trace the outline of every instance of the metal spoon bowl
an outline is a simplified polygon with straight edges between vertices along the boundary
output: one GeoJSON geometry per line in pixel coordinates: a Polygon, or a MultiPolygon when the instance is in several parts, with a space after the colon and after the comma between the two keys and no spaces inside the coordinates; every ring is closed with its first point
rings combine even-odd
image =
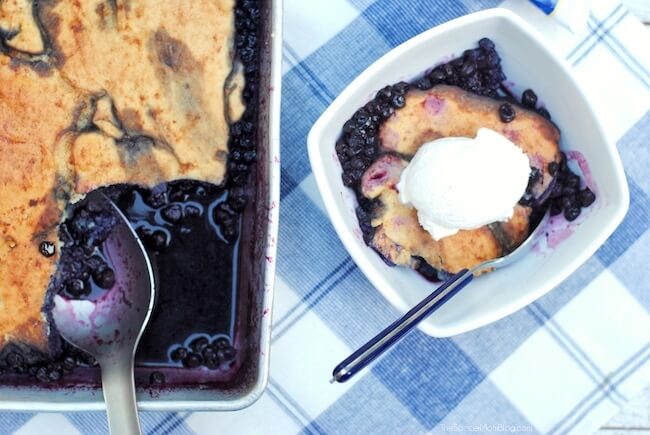
{"type": "Polygon", "coordinates": [[[468,284],[472,281],[475,272],[490,269],[496,269],[510,265],[528,254],[534,245],[534,242],[545,228],[549,217],[549,213],[547,210],[535,228],[523,243],[512,252],[504,256],[481,263],[470,269],[463,269],[447,280],[439,287],[399,319],[394,322],[335,367],[330,382],[344,382],[348,380],[396,343],[421,321],[443,305],[468,284]]]}
{"type": "Polygon", "coordinates": [[[73,300],[61,295],[54,296],[53,319],[60,335],[71,344],[95,357],[101,369],[102,383],[111,434],[140,434],[140,429],[134,388],[134,357],[137,346],[152,312],[155,292],[152,266],[140,240],[121,211],[107,198],[99,192],[93,192],[87,196],[94,201],[104,201],[120,217],[119,222],[112,230],[104,245],[105,253],[113,265],[116,278],[115,285],[95,300],[73,300]]]}

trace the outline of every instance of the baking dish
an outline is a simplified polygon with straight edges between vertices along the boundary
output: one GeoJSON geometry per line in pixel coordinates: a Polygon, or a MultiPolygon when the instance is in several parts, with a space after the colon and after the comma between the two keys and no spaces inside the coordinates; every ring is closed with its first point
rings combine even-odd
{"type": "MultiPolygon", "coordinates": [[[[256,167],[252,175],[255,179],[255,199],[244,214],[243,231],[240,242],[239,261],[239,294],[247,295],[250,300],[247,337],[250,341],[251,350],[246,363],[230,388],[215,388],[198,384],[186,388],[138,389],[138,407],[143,410],[236,410],[250,405],[262,394],[268,380],[271,320],[279,210],[279,137],[281,82],[282,0],[261,0],[262,26],[260,33],[260,61],[257,160],[256,167]]],[[[54,388],[30,386],[4,386],[0,387],[0,409],[32,411],[88,411],[105,409],[101,389],[87,388],[54,388]]]]}

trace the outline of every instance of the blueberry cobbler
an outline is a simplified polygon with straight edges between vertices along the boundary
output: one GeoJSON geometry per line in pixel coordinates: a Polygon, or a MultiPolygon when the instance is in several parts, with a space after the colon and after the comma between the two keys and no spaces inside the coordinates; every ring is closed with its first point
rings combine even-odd
{"type": "Polygon", "coordinates": [[[560,148],[560,132],[532,89],[526,89],[519,99],[506,85],[500,58],[491,39],[482,38],[476,48],[466,50],[460,57],[436,66],[412,82],[400,82],[382,89],[344,124],[342,134],[336,144],[336,151],[343,170],[343,183],[355,191],[358,202],[356,211],[365,242],[380,254],[388,264],[412,267],[431,280],[443,279],[449,275],[510,252],[523,242],[548,206],[552,215],[562,214],[570,222],[595,201],[595,195],[567,165],[567,158],[560,148]]]}
{"type": "Polygon", "coordinates": [[[86,375],[98,379],[92,358],[66,344],[57,333],[50,316],[53,294],[63,294],[69,298],[87,298],[112,288],[116,277],[103,246],[117,217],[85,198],[87,192],[100,189],[120,207],[141,237],[157,271],[157,299],[150,323],[135,357],[141,373],[135,379],[156,384],[191,380],[229,382],[245,360],[246,347],[244,315],[247,301],[238,289],[238,267],[241,227],[254,186],[250,175],[256,159],[259,8],[257,0],[83,0],[4,0],[0,6],[0,383],[74,382],[86,375]],[[202,373],[190,378],[187,372],[202,373]]]}

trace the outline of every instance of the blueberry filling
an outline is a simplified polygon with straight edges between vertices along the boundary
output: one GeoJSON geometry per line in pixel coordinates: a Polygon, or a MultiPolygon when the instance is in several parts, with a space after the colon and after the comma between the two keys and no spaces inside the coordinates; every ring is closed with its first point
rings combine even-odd
{"type": "Polygon", "coordinates": [[[507,123],[508,123],[515,119],[516,114],[513,108],[510,104],[506,103],[504,103],[499,106],[499,115],[502,122],[507,123]]]}
{"type": "Polygon", "coordinates": [[[588,207],[594,202],[596,198],[594,193],[587,187],[581,188],[581,181],[579,176],[570,170],[567,164],[567,158],[565,153],[561,153],[561,160],[559,164],[553,162],[549,164],[548,169],[551,174],[555,175],[556,183],[550,196],[550,214],[553,216],[563,214],[567,221],[574,221],[581,213],[581,209],[588,207]]]}
{"type": "MultiPolygon", "coordinates": [[[[411,82],[401,82],[381,88],[372,100],[356,111],[352,117],[344,123],[341,135],[334,146],[342,168],[342,180],[344,185],[354,190],[359,204],[356,213],[364,241],[368,244],[372,241],[375,231],[371,224],[371,219],[377,208],[377,203],[364,197],[360,188],[361,178],[370,165],[376,161],[381,152],[378,135],[382,122],[404,106],[406,93],[411,89],[427,90],[439,84],[452,85],[472,93],[503,101],[498,110],[499,117],[503,123],[512,122],[516,116],[515,105],[533,110],[550,121],[551,116],[547,109],[540,106],[537,94],[531,89],[526,89],[519,99],[505,84],[506,77],[501,66],[501,60],[492,41],[486,37],[478,41],[478,47],[464,51],[462,56],[437,66],[411,82]]],[[[531,223],[540,217],[545,207],[550,207],[552,216],[562,213],[568,221],[574,220],[581,214],[581,208],[587,207],[595,201],[595,195],[586,187],[580,190],[581,178],[569,169],[566,162],[566,156],[563,152],[561,163],[549,163],[548,172],[555,177],[555,185],[549,199],[540,205],[533,194],[533,187],[542,176],[538,169],[532,168],[527,190],[518,203],[532,208],[531,223]]],[[[429,280],[444,279],[449,274],[431,267],[422,257],[413,258],[416,270],[429,280]]]]}

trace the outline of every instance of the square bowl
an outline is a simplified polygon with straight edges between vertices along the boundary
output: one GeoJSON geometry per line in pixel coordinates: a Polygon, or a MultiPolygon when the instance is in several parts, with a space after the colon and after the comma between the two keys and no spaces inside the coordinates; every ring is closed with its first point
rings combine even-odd
{"type": "Polygon", "coordinates": [[[341,179],[341,168],[335,150],[335,143],[341,133],[343,124],[384,86],[403,80],[410,81],[437,64],[475,46],[480,38],[487,37],[493,40],[502,59],[502,68],[517,95],[527,87],[533,88],[553,116],[553,120],[561,130],[561,149],[569,152],[569,163],[573,170],[583,176],[588,186],[595,191],[598,200],[575,221],[570,223],[561,216],[554,217],[531,253],[517,263],[480,277],[418,326],[424,333],[440,337],[457,335],[491,323],[528,305],[561,283],[597,250],[621,222],[629,206],[629,192],[621,161],[614,144],[607,139],[593,111],[566,63],[555,55],[544,43],[542,38],[527,23],[510,11],[497,8],[479,12],[456,19],[426,31],[390,51],[359,75],[326,110],[311,129],[308,139],[309,158],[318,187],[335,230],[351,256],[370,281],[392,305],[403,313],[414,306],[433,289],[434,285],[410,268],[388,266],[376,252],[364,243],[355,212],[357,204],[353,191],[344,186],[341,179]]]}

